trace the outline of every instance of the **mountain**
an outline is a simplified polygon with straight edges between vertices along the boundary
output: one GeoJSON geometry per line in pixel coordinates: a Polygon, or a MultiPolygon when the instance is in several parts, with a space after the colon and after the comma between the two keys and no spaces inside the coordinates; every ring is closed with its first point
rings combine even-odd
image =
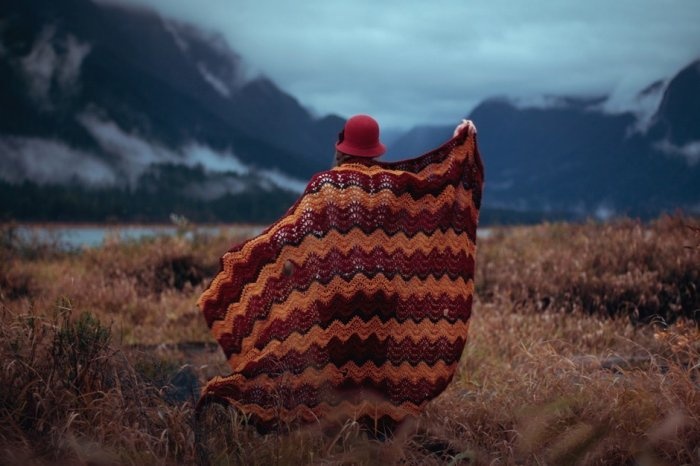
{"type": "MultiPolygon", "coordinates": [[[[335,139],[345,120],[335,115],[316,117],[266,76],[247,77],[243,60],[219,35],[159,15],[149,10],[80,0],[5,0],[0,6],[0,220],[166,221],[172,211],[196,221],[272,221],[291,205],[311,174],[330,167],[335,139]]],[[[695,61],[668,80],[656,81],[639,93],[639,103],[660,102],[649,120],[641,121],[635,113],[607,113],[605,96],[593,98],[552,97],[539,107],[524,106],[503,98],[487,99],[469,114],[479,129],[486,174],[483,218],[499,222],[625,214],[647,217],[678,208],[698,213],[700,204],[700,61],[695,61]]],[[[454,126],[417,127],[402,135],[386,129],[382,137],[390,143],[387,160],[416,156],[450,139],[454,126]]]]}
{"type": "MultiPolygon", "coordinates": [[[[294,97],[288,95],[265,76],[245,79],[242,61],[220,36],[161,17],[150,10],[100,4],[85,0],[8,0],[0,5],[0,137],[0,180],[9,191],[21,183],[36,183],[38,193],[42,186],[74,186],[139,191],[143,182],[158,183],[160,167],[176,165],[189,169],[189,182],[186,173],[182,196],[205,194],[202,199],[211,200],[212,193],[273,192],[281,201],[274,214],[284,212],[310,175],[328,167],[332,159],[333,145],[344,120],[335,115],[315,119],[294,97]],[[203,173],[196,172],[199,165],[205,169],[203,173]]],[[[32,216],[14,209],[3,216],[32,216]]],[[[234,204],[231,209],[247,209],[234,204]]],[[[80,218],[80,207],[74,213],[80,218]]]]}
{"type": "Polygon", "coordinates": [[[453,133],[454,127],[431,126],[417,126],[402,135],[389,144],[385,160],[392,161],[415,157],[433,149],[443,142],[451,138],[453,133]]]}
{"type": "Polygon", "coordinates": [[[700,59],[681,70],[671,81],[663,96],[658,111],[655,116],[655,127],[651,130],[656,134],[662,136],[672,144],[681,146],[700,141],[700,59]]]}
{"type": "MultiPolygon", "coordinates": [[[[505,98],[488,99],[476,107],[467,118],[474,121],[479,131],[479,143],[486,170],[486,182],[483,200],[485,208],[508,209],[520,212],[538,212],[559,217],[582,217],[594,215],[604,219],[615,213],[646,217],[680,208],[692,212],[700,211],[700,64],[695,61],[670,80],[663,93],[661,102],[646,131],[641,130],[636,116],[631,113],[610,114],[603,110],[606,97],[586,99],[563,97],[550,99],[548,107],[523,107],[505,98]]],[[[418,152],[439,145],[449,137],[454,126],[415,128],[393,144],[389,150],[392,154],[409,152],[412,147],[420,148],[418,152]]],[[[659,90],[662,83],[658,82],[641,92],[640,97],[659,90]]]]}

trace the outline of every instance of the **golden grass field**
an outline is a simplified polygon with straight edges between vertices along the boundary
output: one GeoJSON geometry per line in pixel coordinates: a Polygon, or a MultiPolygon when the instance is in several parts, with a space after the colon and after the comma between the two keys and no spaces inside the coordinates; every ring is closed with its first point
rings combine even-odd
{"type": "Polygon", "coordinates": [[[457,373],[447,391],[428,405],[423,415],[385,442],[370,439],[350,421],[330,435],[313,426],[262,437],[232,410],[213,409],[195,424],[192,385],[227,371],[223,355],[218,351],[194,302],[218,268],[218,257],[245,234],[228,227],[217,234],[184,235],[129,242],[112,239],[102,247],[69,252],[19,239],[10,224],[0,234],[0,464],[191,464],[205,459],[214,464],[268,465],[433,464],[463,465],[620,464],[661,465],[700,464],[700,220],[676,215],[645,223],[625,219],[606,224],[548,224],[525,227],[494,228],[492,236],[479,241],[475,302],[469,339],[457,373]]]}

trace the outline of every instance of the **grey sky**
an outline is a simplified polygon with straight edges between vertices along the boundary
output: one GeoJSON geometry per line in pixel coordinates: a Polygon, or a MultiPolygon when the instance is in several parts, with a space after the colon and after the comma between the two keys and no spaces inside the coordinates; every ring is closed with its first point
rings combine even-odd
{"type": "Polygon", "coordinates": [[[613,94],[607,107],[618,110],[636,106],[635,93],[657,79],[668,77],[700,55],[700,0],[527,0],[444,0],[435,2],[402,0],[307,0],[296,2],[277,0],[108,0],[114,2],[149,6],[166,15],[220,32],[243,57],[251,73],[264,73],[318,115],[337,113],[344,116],[367,112],[377,117],[382,125],[409,127],[416,124],[443,124],[456,122],[484,98],[500,94],[532,102],[544,94],[594,95],[613,94]]]}

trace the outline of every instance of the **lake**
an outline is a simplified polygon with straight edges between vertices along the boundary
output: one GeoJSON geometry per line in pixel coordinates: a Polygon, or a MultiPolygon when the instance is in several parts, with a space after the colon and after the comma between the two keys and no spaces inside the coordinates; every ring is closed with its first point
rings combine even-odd
{"type": "MultiPolygon", "coordinates": [[[[56,225],[44,225],[17,225],[17,233],[21,239],[45,243],[55,244],[64,249],[73,249],[85,247],[96,247],[104,244],[106,239],[127,241],[165,235],[170,236],[178,234],[180,230],[174,225],[70,225],[66,224],[56,225]]],[[[224,233],[228,232],[237,235],[254,236],[260,233],[265,227],[256,225],[214,225],[210,226],[195,226],[185,230],[184,236],[191,238],[194,233],[203,233],[215,235],[220,232],[224,233]]]]}
{"type": "MultiPolygon", "coordinates": [[[[50,225],[44,224],[40,225],[18,225],[16,231],[20,238],[37,242],[54,244],[64,249],[76,249],[86,247],[96,247],[104,244],[106,239],[127,241],[165,235],[175,235],[180,231],[177,226],[168,224],[158,225],[74,225],[67,224],[50,225]]],[[[184,234],[185,237],[191,238],[194,233],[202,233],[214,235],[221,233],[239,236],[252,237],[262,232],[265,227],[258,225],[205,225],[188,228],[184,234]]],[[[478,239],[488,239],[492,233],[491,228],[478,228],[478,239]]]]}

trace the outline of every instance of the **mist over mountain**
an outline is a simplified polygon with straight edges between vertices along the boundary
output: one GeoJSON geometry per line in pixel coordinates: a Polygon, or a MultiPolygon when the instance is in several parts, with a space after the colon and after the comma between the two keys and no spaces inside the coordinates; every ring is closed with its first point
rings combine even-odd
{"type": "MultiPolygon", "coordinates": [[[[209,201],[216,195],[274,191],[281,201],[273,213],[278,214],[288,207],[309,176],[331,164],[332,145],[345,119],[335,116],[316,118],[264,76],[248,77],[240,58],[219,35],[163,18],[150,11],[92,3],[87,0],[11,0],[0,5],[0,77],[0,179],[9,189],[19,183],[35,183],[41,186],[53,185],[138,190],[145,181],[158,184],[160,178],[149,177],[160,166],[180,165],[192,170],[192,179],[183,186],[181,195],[209,201]],[[193,175],[197,167],[204,169],[204,181],[193,175]]],[[[14,207],[8,215],[24,216],[14,207]]],[[[232,204],[232,210],[243,208],[232,204]]]]}
{"type": "MultiPolygon", "coordinates": [[[[146,10],[77,0],[9,0],[0,4],[0,193],[0,218],[39,220],[120,220],[163,221],[172,211],[198,221],[272,221],[287,209],[313,173],[331,166],[333,145],[345,119],[335,115],[316,117],[266,76],[250,76],[241,57],[218,35],[146,10]]],[[[604,96],[592,99],[549,97],[526,103],[500,98],[481,102],[468,117],[476,122],[486,169],[485,211],[508,213],[502,220],[597,215],[603,218],[616,213],[649,216],[675,208],[700,211],[700,62],[694,62],[669,80],[659,80],[639,92],[639,113],[614,113],[612,103],[604,96]]],[[[452,135],[453,126],[417,127],[402,134],[394,130],[382,135],[390,144],[387,160],[412,157],[438,146],[452,135]]]]}
{"type": "Polygon", "coordinates": [[[662,138],[672,145],[681,148],[680,153],[694,162],[700,161],[700,147],[694,150],[688,148],[694,145],[697,147],[700,140],[700,59],[684,68],[674,77],[663,96],[661,103],[654,119],[653,136],[662,138]]]}
{"type": "MultiPolygon", "coordinates": [[[[639,92],[640,106],[648,105],[649,95],[659,94],[655,111],[649,112],[644,109],[638,113],[611,113],[606,107],[606,97],[590,98],[550,98],[538,105],[523,105],[504,98],[489,99],[477,106],[469,115],[479,129],[479,142],[486,170],[484,207],[569,214],[575,217],[594,215],[604,219],[617,213],[646,217],[677,209],[700,213],[700,72],[700,62],[693,62],[666,83],[660,80],[639,92]]],[[[423,151],[440,144],[450,137],[454,126],[414,128],[393,144],[388,151],[394,156],[416,150],[423,151]]]]}

